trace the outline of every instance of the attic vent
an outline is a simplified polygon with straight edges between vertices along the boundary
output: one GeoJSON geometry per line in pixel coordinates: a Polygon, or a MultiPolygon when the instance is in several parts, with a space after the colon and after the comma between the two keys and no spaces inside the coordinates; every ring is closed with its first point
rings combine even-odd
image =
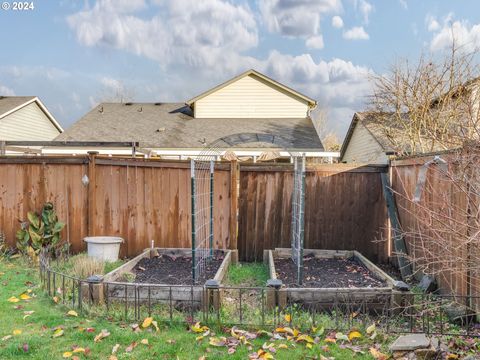
{"type": "Polygon", "coordinates": [[[153,104],[156,106],[159,106],[163,104],[161,102],[157,102],[153,104]]]}
{"type": "Polygon", "coordinates": [[[130,106],[134,104],[131,102],[126,102],[125,104],[126,106],[130,106]]]}

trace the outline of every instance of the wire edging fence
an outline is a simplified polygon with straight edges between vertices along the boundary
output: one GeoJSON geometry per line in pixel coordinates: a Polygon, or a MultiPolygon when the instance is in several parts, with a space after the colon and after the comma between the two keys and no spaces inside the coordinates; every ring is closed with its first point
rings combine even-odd
{"type": "Polygon", "coordinates": [[[181,285],[148,284],[119,282],[102,282],[95,278],[83,279],[68,275],[51,268],[48,259],[41,257],[39,263],[41,285],[45,292],[56,302],[85,314],[121,321],[138,321],[148,316],[153,316],[160,322],[175,324],[191,324],[197,322],[227,326],[243,326],[259,328],[273,328],[280,326],[303,329],[307,327],[315,327],[338,331],[347,331],[353,328],[365,328],[373,324],[387,333],[425,333],[431,335],[442,335],[480,337],[479,313],[463,305],[466,299],[447,295],[417,294],[392,290],[373,291],[361,294],[346,290],[324,289],[320,292],[316,289],[291,289],[268,287],[257,287],[181,285]]]}

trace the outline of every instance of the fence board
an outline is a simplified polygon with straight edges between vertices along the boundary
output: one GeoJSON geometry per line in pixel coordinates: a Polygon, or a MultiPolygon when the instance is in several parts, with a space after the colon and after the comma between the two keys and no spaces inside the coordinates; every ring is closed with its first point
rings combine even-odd
{"type": "MultiPolygon", "coordinates": [[[[380,174],[385,168],[367,167],[363,173],[361,167],[354,168],[341,165],[337,167],[329,165],[324,168],[318,166],[307,168],[306,181],[305,227],[305,248],[343,250],[357,250],[374,261],[385,262],[388,258],[388,247],[386,241],[376,241],[386,238],[386,207],[382,191],[380,174]]],[[[293,186],[293,178],[292,167],[282,166],[281,171],[274,171],[274,167],[241,166],[240,177],[239,216],[239,258],[247,261],[262,260],[263,250],[279,247],[290,247],[291,207],[291,194],[293,186]]]]}

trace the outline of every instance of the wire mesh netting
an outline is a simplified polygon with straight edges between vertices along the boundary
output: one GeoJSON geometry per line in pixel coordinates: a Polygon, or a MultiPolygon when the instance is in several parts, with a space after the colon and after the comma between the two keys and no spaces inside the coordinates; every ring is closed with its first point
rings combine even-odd
{"type": "Polygon", "coordinates": [[[291,252],[292,260],[295,264],[297,269],[297,284],[301,285],[303,280],[303,260],[304,238],[304,225],[305,191],[305,155],[301,156],[297,156],[293,157],[294,167],[294,180],[292,196],[292,214],[291,237],[291,252]]]}
{"type": "Polygon", "coordinates": [[[204,277],[206,265],[213,258],[213,196],[214,188],[213,184],[214,168],[214,161],[207,158],[200,160],[191,160],[191,180],[192,202],[192,277],[194,283],[198,283],[204,277]]]}

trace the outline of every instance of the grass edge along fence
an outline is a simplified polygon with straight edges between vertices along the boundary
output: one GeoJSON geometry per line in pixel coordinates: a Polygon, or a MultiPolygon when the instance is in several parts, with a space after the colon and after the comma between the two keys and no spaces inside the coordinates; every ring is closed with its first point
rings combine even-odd
{"type": "Polygon", "coordinates": [[[286,323],[293,328],[322,327],[326,330],[347,331],[354,327],[362,329],[374,323],[384,332],[393,334],[408,333],[426,333],[430,335],[480,336],[478,325],[473,319],[480,314],[459,314],[460,323],[449,322],[444,305],[458,304],[465,300],[450,296],[439,296],[411,293],[406,302],[400,307],[391,305],[392,290],[383,293],[386,300],[380,307],[373,310],[367,306],[366,298],[362,301],[352,298],[346,291],[331,290],[332,301],[329,305],[308,302],[302,303],[288,301],[286,305],[278,306],[274,303],[268,303],[267,299],[280,299],[280,289],[269,287],[253,287],[227,286],[213,287],[193,285],[189,286],[192,291],[200,291],[204,300],[200,302],[194,300],[174,303],[172,297],[161,303],[148,302],[153,298],[139,296],[140,289],[147,289],[147,295],[159,288],[163,293],[167,289],[174,289],[175,285],[144,284],[113,282],[100,283],[94,278],[82,279],[53,270],[47,257],[41,256],[39,260],[39,270],[42,289],[55,303],[77,310],[81,313],[116,321],[137,321],[147,316],[153,316],[159,322],[169,324],[189,324],[199,321],[203,323],[230,326],[238,325],[256,328],[270,328],[286,323]],[[124,286],[136,291],[125,291],[126,298],[105,298],[103,288],[110,286],[124,286]]]}

